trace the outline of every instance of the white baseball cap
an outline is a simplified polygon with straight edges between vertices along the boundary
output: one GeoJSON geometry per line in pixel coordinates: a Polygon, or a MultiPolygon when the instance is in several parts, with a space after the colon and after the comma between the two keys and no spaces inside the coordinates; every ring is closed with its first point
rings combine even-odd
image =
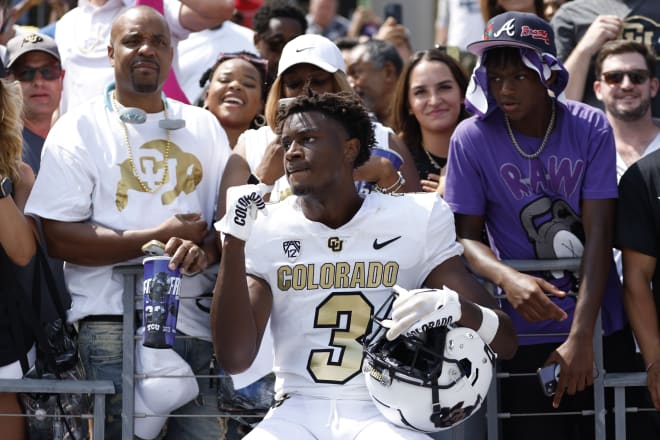
{"type": "Polygon", "coordinates": [[[314,65],[330,73],[335,73],[338,69],[345,73],[346,69],[345,63],[340,50],[332,41],[320,35],[312,34],[303,34],[288,42],[284,47],[280,58],[277,75],[280,75],[292,66],[305,63],[314,65]]]}
{"type": "MultiPolygon", "coordinates": [[[[137,378],[135,382],[134,398],[136,415],[142,415],[146,417],[136,417],[134,423],[134,431],[137,436],[144,439],[153,439],[159,434],[167,418],[168,414],[189,402],[199,394],[199,387],[189,364],[172,349],[154,348],[146,347],[138,340],[135,349],[135,371],[137,375],[146,375],[146,378],[137,378]]],[[[141,334],[143,326],[136,333],[141,334]]]]}

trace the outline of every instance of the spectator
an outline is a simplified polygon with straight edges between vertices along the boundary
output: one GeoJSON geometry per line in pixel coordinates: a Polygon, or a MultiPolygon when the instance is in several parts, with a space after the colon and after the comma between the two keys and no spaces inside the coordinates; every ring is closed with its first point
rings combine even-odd
{"type": "MultiPolygon", "coordinates": [[[[154,238],[167,244],[164,252],[172,256],[171,265],[189,276],[217,261],[218,257],[208,225],[212,218],[222,171],[230,151],[226,136],[211,114],[201,109],[162,97],[162,88],[172,60],[173,52],[169,29],[163,16],[148,6],[125,9],[114,21],[108,55],[114,71],[116,87],[62,116],[52,128],[44,145],[41,169],[25,211],[40,217],[51,254],[65,260],[65,276],[72,298],[69,321],[78,322],[80,354],[89,379],[113,380],[117,394],[107,397],[106,438],[121,439],[122,351],[122,280],[111,273],[113,265],[142,258],[141,245],[154,238]]],[[[207,374],[212,355],[212,345],[205,338],[209,337],[208,314],[191,301],[181,301],[176,329],[192,338],[177,338],[175,348],[197,374],[207,374]]],[[[219,438],[222,433],[217,417],[190,417],[216,415],[215,396],[208,379],[199,378],[202,396],[177,411],[188,417],[170,419],[166,437],[172,439],[219,438]]],[[[201,275],[184,277],[181,290],[191,297],[207,291],[201,275]]]]}
{"type": "Polygon", "coordinates": [[[392,106],[395,87],[403,67],[403,62],[396,48],[391,44],[382,40],[372,40],[356,45],[351,54],[351,62],[348,66],[347,72],[351,86],[360,97],[367,108],[379,122],[386,126],[392,126],[392,106]]]}
{"type": "MultiPolygon", "coordinates": [[[[112,69],[107,60],[108,43],[110,39],[110,31],[113,20],[127,8],[133,5],[133,0],[126,2],[115,0],[80,0],[77,7],[69,11],[60,19],[56,28],[55,37],[62,59],[63,68],[68,72],[65,78],[60,110],[63,113],[93,97],[102,93],[102,87],[112,81],[113,75],[112,69]]],[[[217,25],[230,17],[233,10],[233,0],[207,0],[193,1],[163,0],[164,13],[175,43],[187,37],[190,32],[206,29],[217,25]]],[[[174,68],[178,69],[178,60],[175,54],[174,68]]]]}
{"type": "Polygon", "coordinates": [[[267,59],[269,63],[268,67],[269,85],[274,81],[283,47],[294,38],[305,33],[307,29],[307,23],[304,12],[297,7],[292,5],[286,0],[274,0],[268,2],[257,11],[254,18],[254,28],[255,32],[254,43],[261,57],[267,59]]]}
{"type": "Polygon", "coordinates": [[[47,36],[36,33],[32,33],[21,36],[17,36],[8,42],[8,60],[7,67],[10,80],[18,80],[22,88],[23,100],[23,134],[24,144],[23,159],[37,175],[40,168],[41,154],[44,142],[53,122],[55,113],[59,105],[65,73],[61,67],[59,52],[54,40],[47,36]]]}
{"type": "MultiPolygon", "coordinates": [[[[660,267],[657,263],[659,252],[659,215],[657,207],[660,194],[658,171],[660,167],[660,152],[655,151],[631,165],[622,177],[619,186],[619,202],[617,207],[616,246],[621,249],[623,257],[624,304],[643,357],[647,376],[647,385],[656,411],[660,411],[660,329],[659,303],[660,299],[660,267]]],[[[655,434],[647,431],[648,438],[658,438],[658,429],[655,434]]]]}
{"type": "MultiPolygon", "coordinates": [[[[46,137],[52,125],[59,105],[62,89],[64,72],[61,68],[59,51],[53,39],[42,34],[32,33],[14,37],[8,43],[8,79],[17,80],[21,86],[23,107],[22,117],[23,125],[22,135],[23,141],[22,160],[30,166],[35,174],[39,174],[43,145],[46,137]]],[[[59,291],[65,293],[62,302],[67,309],[70,305],[70,298],[65,284],[63,272],[63,260],[47,257],[59,291]]],[[[40,222],[36,223],[43,242],[43,234],[40,222]]]]}
{"type": "MultiPolygon", "coordinates": [[[[581,101],[602,109],[604,104],[596,98],[592,85],[595,81],[593,64],[594,58],[605,42],[619,38],[643,42],[654,47],[655,53],[660,53],[660,30],[657,25],[660,21],[660,10],[655,3],[625,0],[574,0],[562,5],[553,18],[551,23],[555,32],[558,58],[563,62],[570,74],[566,94],[567,98],[581,101]]],[[[660,117],[660,96],[656,95],[652,102],[652,113],[654,117],[660,117]]],[[[660,61],[656,60],[656,72],[660,61]]]]}
{"type": "MultiPolygon", "coordinates": [[[[654,52],[643,44],[633,41],[619,39],[605,43],[596,57],[594,90],[597,98],[604,103],[606,115],[613,129],[616,149],[616,159],[617,181],[624,174],[628,167],[641,158],[660,148],[660,125],[653,121],[650,108],[651,101],[658,91],[658,80],[655,73],[656,63],[654,52]]],[[[615,248],[614,255],[619,275],[622,276],[621,255],[615,248]]]]}
{"type": "Polygon", "coordinates": [[[484,21],[481,13],[479,0],[437,0],[437,15],[435,25],[435,41],[437,45],[457,47],[461,50],[465,50],[468,43],[475,41],[481,37],[484,21]]]}
{"type": "Polygon", "coordinates": [[[404,68],[396,87],[393,106],[393,114],[394,128],[403,142],[410,150],[414,159],[416,168],[421,178],[421,186],[424,191],[444,193],[444,184],[450,137],[459,121],[468,116],[464,106],[464,99],[468,81],[467,76],[458,62],[440,49],[433,49],[416,52],[404,68]]]}
{"type": "MultiPolygon", "coordinates": [[[[431,314],[420,313],[418,324],[456,318],[457,325],[483,329],[480,335],[503,357],[512,356],[517,342],[508,317],[487,307],[496,307],[495,301],[465,269],[455,238],[451,212],[436,194],[420,194],[391,197],[380,194],[359,195],[353,181],[354,169],[368,159],[374,140],[372,121],[353,93],[326,94],[298,97],[278,114],[277,129],[285,148],[284,167],[294,195],[280,203],[268,206],[268,216],[257,215],[261,186],[245,185],[229,189],[227,214],[215,226],[222,234],[222,256],[212,307],[214,342],[219,361],[231,373],[247,369],[254,360],[269,318],[274,340],[277,403],[247,438],[401,438],[416,439],[429,438],[424,434],[395,426],[382,416],[369,397],[361,367],[363,355],[362,339],[367,335],[372,313],[386,301],[394,282],[407,289],[426,285],[429,296],[412,296],[414,303],[431,314]],[[384,270],[376,270],[368,282],[357,282],[350,289],[346,282],[367,260],[378,266],[386,263],[392,267],[391,278],[385,282],[384,270]],[[234,223],[239,199],[248,201],[255,215],[248,216],[243,228],[234,223]],[[372,241],[397,236],[402,238],[374,253],[372,241]],[[346,276],[329,276],[330,283],[320,282],[334,266],[346,276]],[[434,304],[444,304],[442,317],[425,299],[434,304]],[[484,322],[492,322],[490,337],[483,334],[484,322]],[[342,355],[333,361],[329,353],[340,348],[342,355]],[[294,267],[306,269],[306,275],[298,276],[294,267]],[[287,260],[287,242],[292,246],[287,260]],[[329,239],[333,244],[333,251],[328,250],[329,239]]],[[[395,317],[388,338],[393,339],[410,327],[404,317],[395,317]]]]}
{"type": "MultiPolygon", "coordinates": [[[[4,79],[0,79],[0,108],[3,116],[0,120],[0,139],[3,153],[0,157],[0,222],[3,226],[0,231],[0,252],[2,256],[0,269],[4,275],[12,273],[16,266],[27,266],[35,254],[36,244],[32,226],[22,212],[34,181],[34,174],[28,165],[21,161],[21,92],[19,86],[4,79]]],[[[0,297],[0,329],[1,333],[0,366],[0,379],[20,379],[26,371],[22,369],[21,359],[27,357],[28,365],[33,365],[36,355],[30,324],[19,322],[19,328],[13,325],[14,317],[18,317],[10,298],[10,283],[5,280],[0,297]],[[16,329],[25,336],[20,344],[16,337],[16,329]]],[[[8,416],[23,413],[16,393],[0,392],[0,429],[4,438],[21,440],[26,438],[24,418],[8,416]]]]}
{"type": "MultiPolygon", "coordinates": [[[[621,288],[612,259],[612,235],[615,201],[617,195],[614,140],[610,126],[602,112],[580,103],[559,100],[569,74],[557,60],[552,27],[536,14],[508,12],[489,20],[483,40],[469,45],[468,49],[481,57],[479,66],[473,73],[466,97],[466,106],[478,116],[464,120],[456,129],[451,141],[445,196],[456,217],[456,229],[469,266],[474,273],[498,286],[505,296],[502,307],[512,317],[521,345],[515,358],[501,364],[504,370],[513,374],[535,372],[539,367],[557,363],[562,369],[554,398],[544,396],[536,377],[522,377],[502,385],[502,411],[515,413],[548,412],[558,408],[565,411],[580,411],[591,407],[593,392],[584,390],[593,382],[594,357],[592,343],[597,315],[602,306],[603,339],[606,371],[628,371],[634,348],[621,303],[621,288]],[[555,259],[564,257],[581,258],[580,274],[567,271],[521,273],[503,262],[514,259],[555,259]],[[490,247],[482,241],[485,226],[490,247]]],[[[594,438],[593,421],[582,416],[542,417],[514,417],[503,423],[503,438],[526,438],[532,431],[536,439],[563,439],[594,438]]]]}
{"type": "Polygon", "coordinates": [[[266,124],[263,114],[265,100],[266,80],[268,61],[247,52],[236,52],[232,53],[221,54],[213,66],[206,71],[199,81],[203,86],[208,82],[208,87],[205,92],[203,107],[213,113],[219,123],[227,133],[230,147],[234,148],[240,135],[247,129],[256,129],[266,124]]]}
{"type": "Polygon", "coordinates": [[[220,54],[244,51],[252,53],[257,52],[254,42],[254,31],[228,20],[214,28],[192,33],[185,39],[178,43],[179,62],[181,75],[180,84],[190,102],[196,104],[204,100],[203,89],[199,81],[208,66],[205,60],[216,60],[220,54]]]}
{"type": "Polygon", "coordinates": [[[341,37],[346,36],[350,27],[350,21],[345,17],[337,13],[337,0],[311,0],[309,4],[309,13],[307,16],[308,27],[307,28],[307,33],[321,35],[333,41],[341,37]]]}
{"type": "Polygon", "coordinates": [[[520,1],[510,0],[480,0],[480,8],[483,19],[483,22],[487,22],[495,16],[505,12],[512,11],[532,13],[540,17],[544,17],[543,8],[543,0],[524,0],[520,1]]]}

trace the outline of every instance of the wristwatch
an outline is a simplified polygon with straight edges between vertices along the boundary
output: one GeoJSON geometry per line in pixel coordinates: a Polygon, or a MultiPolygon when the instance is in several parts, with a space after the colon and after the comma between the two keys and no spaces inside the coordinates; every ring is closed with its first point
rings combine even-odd
{"type": "Polygon", "coordinates": [[[0,199],[4,198],[12,194],[13,190],[13,184],[10,178],[9,177],[5,177],[0,180],[0,199]]]}

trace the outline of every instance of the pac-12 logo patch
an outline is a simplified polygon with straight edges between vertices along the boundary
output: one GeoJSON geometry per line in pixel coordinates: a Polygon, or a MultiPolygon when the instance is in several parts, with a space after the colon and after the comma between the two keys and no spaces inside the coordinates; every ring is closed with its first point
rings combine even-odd
{"type": "Polygon", "coordinates": [[[288,241],[283,241],[283,250],[288,259],[292,261],[296,260],[300,253],[301,246],[301,242],[298,240],[292,240],[288,241]]]}

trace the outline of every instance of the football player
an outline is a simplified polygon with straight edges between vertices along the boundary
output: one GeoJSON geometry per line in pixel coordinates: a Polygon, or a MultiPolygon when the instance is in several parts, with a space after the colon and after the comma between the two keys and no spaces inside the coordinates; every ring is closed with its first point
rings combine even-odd
{"type": "Polygon", "coordinates": [[[436,193],[389,196],[386,187],[375,193],[359,195],[353,181],[353,170],[368,159],[373,141],[373,128],[366,110],[352,93],[300,96],[280,109],[277,130],[283,144],[285,173],[294,195],[279,203],[266,206],[262,198],[263,184],[232,187],[228,190],[226,215],[214,226],[222,233],[222,257],[212,305],[211,322],[217,358],[223,369],[233,374],[248,369],[256,355],[269,317],[274,343],[277,403],[247,438],[383,438],[427,438],[425,434],[401,428],[389,422],[372,403],[361,370],[363,355],[362,341],[368,331],[373,314],[390,295],[396,284],[399,295],[393,306],[387,339],[395,339],[401,334],[414,335],[429,328],[453,323],[474,329],[503,359],[513,356],[518,345],[510,319],[498,309],[494,298],[468,273],[461,258],[462,248],[456,241],[452,212],[436,193]]]}

